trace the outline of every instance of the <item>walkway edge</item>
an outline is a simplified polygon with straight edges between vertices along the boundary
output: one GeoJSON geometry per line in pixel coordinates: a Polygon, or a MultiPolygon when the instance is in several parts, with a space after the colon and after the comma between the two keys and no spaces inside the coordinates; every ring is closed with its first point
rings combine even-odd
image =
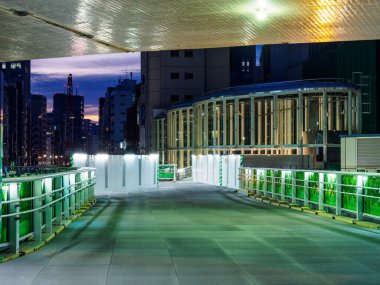
{"type": "Polygon", "coordinates": [[[41,241],[38,243],[33,243],[33,246],[28,246],[28,242],[20,243],[20,252],[15,254],[5,254],[2,256],[0,256],[0,263],[3,263],[12,260],[21,256],[27,255],[32,253],[38,250],[44,246],[52,240],[71,224],[72,222],[76,220],[96,204],[96,197],[94,199],[88,202],[78,210],[74,212],[77,213],[68,220],[64,221],[62,225],[56,227],[56,229],[51,233],[46,233],[43,241],[41,241]]]}

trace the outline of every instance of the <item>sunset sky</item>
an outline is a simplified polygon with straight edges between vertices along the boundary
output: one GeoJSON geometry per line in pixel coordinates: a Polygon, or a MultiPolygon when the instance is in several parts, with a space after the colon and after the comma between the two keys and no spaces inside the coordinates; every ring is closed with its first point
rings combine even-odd
{"type": "Polygon", "coordinates": [[[74,94],[76,86],[78,86],[78,94],[85,96],[85,117],[98,122],[98,98],[104,95],[107,87],[116,85],[119,79],[126,78],[127,71],[134,71],[133,78],[140,82],[140,53],[116,53],[118,54],[94,55],[75,57],[48,59],[32,60],[32,65],[31,86],[32,94],[40,94],[46,96],[48,101],[48,110],[50,111],[52,107],[53,93],[63,93],[67,80],[67,76],[71,73],[73,77],[74,94]]]}

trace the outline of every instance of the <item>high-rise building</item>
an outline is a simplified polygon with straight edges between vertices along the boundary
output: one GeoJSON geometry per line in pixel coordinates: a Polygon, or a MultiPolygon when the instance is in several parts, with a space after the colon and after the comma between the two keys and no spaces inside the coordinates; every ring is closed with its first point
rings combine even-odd
{"type": "Polygon", "coordinates": [[[96,123],[88,119],[84,119],[83,122],[84,145],[84,152],[88,154],[94,154],[98,153],[99,149],[99,125],[96,123]]]}
{"type": "Polygon", "coordinates": [[[46,120],[47,102],[46,97],[41,95],[36,95],[32,94],[31,97],[31,164],[34,165],[42,164],[46,164],[47,152],[46,154],[47,146],[47,118],[46,120]]]}
{"type": "Polygon", "coordinates": [[[59,154],[55,152],[55,149],[60,145],[54,142],[58,137],[56,134],[56,128],[54,120],[53,114],[54,113],[50,112],[46,114],[46,164],[49,165],[58,164],[56,165],[63,164],[60,162],[61,158],[59,154]]]}
{"type": "MultiPolygon", "coordinates": [[[[83,128],[84,110],[84,97],[79,95],[74,95],[68,91],[67,93],[56,93],[53,97],[53,113],[54,123],[56,127],[55,150],[55,154],[59,156],[65,156],[67,160],[71,154],[75,152],[79,152],[84,150],[83,128]]],[[[71,74],[69,75],[68,83],[70,81],[71,74]]]]}
{"type": "Polygon", "coordinates": [[[3,75],[2,99],[3,125],[3,151],[4,165],[8,165],[12,163],[16,165],[29,165],[31,157],[31,124],[30,119],[31,113],[30,84],[30,61],[21,61],[19,62],[12,62],[2,63],[1,67],[3,75]]]}
{"type": "Polygon", "coordinates": [[[102,152],[103,151],[116,154],[119,153],[124,153],[126,150],[127,143],[125,135],[125,127],[127,119],[127,112],[130,107],[132,107],[135,102],[135,97],[136,81],[131,79],[125,79],[118,82],[117,86],[108,88],[104,98],[99,99],[99,123],[101,143],[100,143],[102,152]]]}
{"type": "Polygon", "coordinates": [[[142,88],[142,94],[138,109],[139,116],[140,136],[140,151],[149,153],[155,150],[155,127],[153,123],[153,119],[162,115],[170,105],[183,101],[190,101],[198,98],[208,92],[235,86],[249,84],[255,82],[253,77],[256,60],[256,48],[251,46],[249,47],[223,48],[209,49],[185,50],[178,50],[154,52],[144,52],[141,56],[142,88]]]}

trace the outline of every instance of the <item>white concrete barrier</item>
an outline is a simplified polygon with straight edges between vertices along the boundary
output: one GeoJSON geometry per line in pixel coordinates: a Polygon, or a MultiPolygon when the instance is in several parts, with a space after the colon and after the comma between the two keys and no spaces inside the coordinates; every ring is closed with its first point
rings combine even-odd
{"type": "Polygon", "coordinates": [[[239,172],[239,167],[241,167],[241,155],[193,155],[192,158],[192,167],[193,181],[212,185],[230,187],[228,188],[239,189],[239,182],[238,178],[239,172]]]}
{"type": "Polygon", "coordinates": [[[145,188],[153,188],[158,187],[158,181],[157,177],[158,167],[158,155],[117,155],[99,154],[95,155],[77,154],[73,154],[73,167],[92,167],[96,168],[95,174],[96,178],[95,194],[120,192],[125,193],[138,190],[145,188]]]}

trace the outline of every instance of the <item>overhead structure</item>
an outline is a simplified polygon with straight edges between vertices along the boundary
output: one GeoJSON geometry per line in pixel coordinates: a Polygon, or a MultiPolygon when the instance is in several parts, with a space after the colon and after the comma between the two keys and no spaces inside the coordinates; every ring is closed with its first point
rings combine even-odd
{"type": "Polygon", "coordinates": [[[376,0],[209,0],[205,1],[193,0],[147,0],[143,1],[127,0],[48,0],[0,0],[0,61],[5,61],[117,52],[204,48],[251,45],[260,44],[300,43],[336,41],[369,40],[380,38],[380,2],[376,0]]]}

